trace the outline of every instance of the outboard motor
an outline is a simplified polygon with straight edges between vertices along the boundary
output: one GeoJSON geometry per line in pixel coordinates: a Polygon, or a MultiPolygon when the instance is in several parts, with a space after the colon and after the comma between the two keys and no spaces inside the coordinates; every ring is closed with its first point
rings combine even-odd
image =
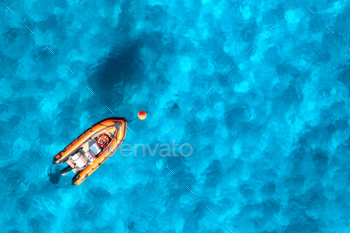
{"type": "Polygon", "coordinates": [[[76,165],[80,168],[82,168],[86,166],[87,162],[82,153],[80,152],[82,151],[78,151],[72,158],[72,159],[76,165]]]}
{"type": "Polygon", "coordinates": [[[72,169],[72,167],[68,166],[67,167],[61,170],[60,173],[63,177],[64,176],[68,174],[72,169]]]}
{"type": "Polygon", "coordinates": [[[87,160],[84,156],[84,152],[81,150],[80,149],[77,153],[72,156],[71,155],[67,161],[66,161],[69,166],[61,170],[60,173],[63,176],[67,175],[70,171],[74,169],[75,172],[83,169],[88,165],[88,161],[87,160]]]}

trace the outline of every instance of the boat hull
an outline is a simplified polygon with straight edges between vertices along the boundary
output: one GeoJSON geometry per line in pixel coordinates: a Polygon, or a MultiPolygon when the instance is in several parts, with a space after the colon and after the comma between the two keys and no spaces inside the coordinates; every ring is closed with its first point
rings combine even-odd
{"type": "Polygon", "coordinates": [[[76,153],[78,149],[94,136],[99,134],[108,128],[115,127],[117,130],[114,136],[109,144],[105,150],[95,159],[93,163],[87,166],[86,168],[75,175],[72,180],[72,185],[79,185],[95,171],[109,158],[113,155],[120,146],[124,140],[126,135],[127,127],[127,123],[126,119],[122,118],[112,117],[103,120],[95,124],[87,130],[60,152],[55,156],[53,160],[53,164],[60,164],[68,160],[68,158],[76,153]]]}

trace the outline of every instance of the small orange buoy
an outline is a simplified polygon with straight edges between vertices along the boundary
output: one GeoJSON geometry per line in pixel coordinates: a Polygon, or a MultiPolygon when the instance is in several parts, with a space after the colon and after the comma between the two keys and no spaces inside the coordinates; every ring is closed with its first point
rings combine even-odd
{"type": "Polygon", "coordinates": [[[147,117],[147,113],[144,111],[140,111],[138,114],[138,118],[141,120],[143,120],[147,117]]]}

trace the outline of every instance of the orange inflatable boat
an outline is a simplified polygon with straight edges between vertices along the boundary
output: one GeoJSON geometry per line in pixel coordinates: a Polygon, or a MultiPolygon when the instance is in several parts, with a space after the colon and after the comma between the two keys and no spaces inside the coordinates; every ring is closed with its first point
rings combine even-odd
{"type": "Polygon", "coordinates": [[[109,158],[113,155],[123,142],[127,131],[127,121],[123,118],[112,117],[103,120],[97,123],[87,130],[54,157],[53,164],[61,165],[64,161],[69,165],[61,171],[61,175],[66,175],[72,170],[76,174],[72,180],[72,185],[79,185],[95,171],[109,158]]]}

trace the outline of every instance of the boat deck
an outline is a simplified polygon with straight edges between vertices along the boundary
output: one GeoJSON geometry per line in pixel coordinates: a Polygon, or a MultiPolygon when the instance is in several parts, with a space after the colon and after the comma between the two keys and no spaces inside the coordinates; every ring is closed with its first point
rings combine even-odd
{"type": "MultiPolygon", "coordinates": [[[[104,149],[108,148],[109,144],[107,147],[103,148],[99,147],[97,143],[97,141],[98,137],[102,134],[106,134],[110,137],[111,141],[117,132],[117,129],[113,127],[109,127],[97,135],[96,135],[88,140],[87,142],[82,145],[82,149],[85,155],[85,156],[89,157],[94,161],[104,150],[104,149]]],[[[70,166],[71,166],[74,173],[76,173],[84,169],[77,167],[71,159],[69,159],[65,162],[70,166]]],[[[86,159],[85,163],[87,161],[86,159]]]]}

